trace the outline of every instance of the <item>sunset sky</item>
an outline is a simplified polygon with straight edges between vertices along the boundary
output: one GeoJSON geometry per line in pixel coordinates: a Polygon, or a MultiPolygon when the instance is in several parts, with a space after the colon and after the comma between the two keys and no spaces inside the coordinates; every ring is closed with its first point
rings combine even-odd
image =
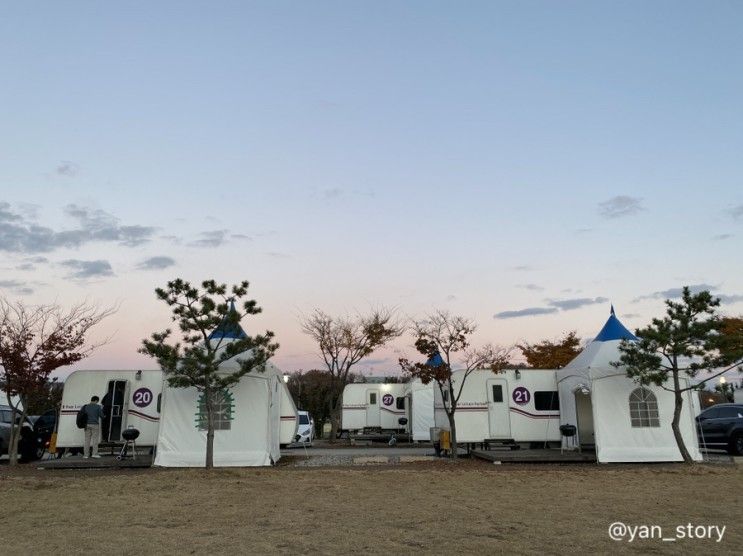
{"type": "MultiPolygon", "coordinates": [[[[396,308],[401,317],[420,317],[436,307],[469,316],[479,324],[476,341],[500,344],[555,338],[572,329],[588,340],[602,327],[612,302],[620,319],[633,330],[663,313],[663,300],[687,284],[721,295],[723,314],[743,315],[743,2],[385,2],[72,2],[5,3],[0,12],[0,295],[28,303],[88,301],[121,307],[95,333],[113,339],[78,368],[155,368],[154,361],[136,353],[142,338],[169,325],[168,309],[152,293],[172,277],[233,283],[247,278],[264,314],[242,323],[248,333],[271,328],[282,346],[275,360],[285,372],[320,366],[313,344],[300,332],[299,317],[317,307],[337,315],[384,305],[396,308]]],[[[410,336],[365,361],[361,369],[374,374],[395,374],[400,354],[413,355],[410,336]]]]}

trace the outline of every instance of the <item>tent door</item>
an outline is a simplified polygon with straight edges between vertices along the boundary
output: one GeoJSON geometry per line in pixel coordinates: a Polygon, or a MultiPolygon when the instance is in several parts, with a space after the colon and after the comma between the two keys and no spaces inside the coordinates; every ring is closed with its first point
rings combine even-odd
{"type": "Polygon", "coordinates": [[[103,398],[102,403],[105,415],[103,424],[101,437],[104,442],[117,442],[121,441],[121,432],[126,426],[126,414],[128,406],[129,383],[125,380],[112,380],[108,382],[107,392],[103,398]]]}
{"type": "Polygon", "coordinates": [[[511,437],[510,419],[508,399],[508,391],[507,382],[502,379],[487,379],[487,392],[489,423],[489,438],[496,439],[500,438],[507,439],[511,437]]]}
{"type": "Polygon", "coordinates": [[[581,445],[591,445],[595,444],[594,422],[593,421],[592,402],[590,393],[585,394],[578,390],[575,394],[576,416],[577,420],[578,440],[581,445]]]}
{"type": "Polygon", "coordinates": [[[381,424],[380,418],[379,395],[379,390],[366,390],[366,427],[379,427],[381,424]]]}

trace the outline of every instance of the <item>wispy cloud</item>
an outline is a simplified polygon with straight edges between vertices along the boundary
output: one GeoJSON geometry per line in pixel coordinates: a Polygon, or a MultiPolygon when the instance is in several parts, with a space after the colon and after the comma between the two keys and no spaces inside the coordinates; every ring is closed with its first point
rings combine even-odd
{"type": "Polygon", "coordinates": [[[726,233],[724,234],[719,234],[714,236],[713,235],[711,239],[716,241],[720,241],[732,238],[734,234],[726,233]]]}
{"type": "Polygon", "coordinates": [[[580,298],[557,300],[546,300],[548,307],[533,307],[517,310],[506,311],[494,314],[494,318],[499,319],[517,318],[521,317],[550,314],[560,311],[567,311],[579,309],[585,306],[608,302],[608,299],[603,297],[595,297],[593,298],[580,298]]]}
{"type": "Polygon", "coordinates": [[[527,284],[519,284],[515,286],[518,288],[523,289],[531,291],[542,291],[545,289],[544,288],[535,284],[529,283],[527,284]]]}
{"type": "Polygon", "coordinates": [[[519,265],[517,266],[511,267],[511,270],[520,271],[531,271],[535,268],[529,265],[519,265]]]}
{"type": "Polygon", "coordinates": [[[189,243],[190,246],[199,247],[210,247],[212,248],[220,246],[226,242],[226,237],[230,230],[223,229],[221,230],[214,230],[202,232],[200,235],[200,239],[195,240],[189,243]]]}
{"type": "Polygon", "coordinates": [[[743,295],[737,294],[730,294],[732,295],[724,294],[715,294],[715,296],[720,298],[721,303],[730,304],[737,303],[743,301],[743,295]]]}
{"type": "Polygon", "coordinates": [[[735,219],[738,220],[743,219],[743,204],[742,204],[732,207],[728,210],[729,214],[735,219]]]}
{"type": "Polygon", "coordinates": [[[114,276],[113,270],[109,262],[105,260],[88,260],[68,259],[60,263],[61,265],[71,269],[73,271],[66,278],[82,279],[98,277],[114,276]]]}
{"type": "Polygon", "coordinates": [[[6,290],[11,292],[16,295],[29,295],[34,293],[34,290],[25,283],[17,280],[0,280],[0,290],[6,290]]]}
{"type": "Polygon", "coordinates": [[[40,256],[36,256],[23,259],[22,263],[15,268],[18,270],[27,271],[31,271],[36,269],[38,264],[43,264],[48,263],[48,258],[40,256]]]}
{"type": "Polygon", "coordinates": [[[517,310],[505,311],[494,314],[494,319],[506,319],[549,314],[558,312],[558,309],[553,307],[534,307],[517,310]]]}
{"type": "Polygon", "coordinates": [[[159,270],[167,268],[175,265],[176,263],[174,259],[170,257],[166,256],[155,256],[146,259],[140,262],[137,266],[138,269],[143,270],[159,270]]]}
{"type": "Polygon", "coordinates": [[[596,297],[594,298],[579,298],[559,300],[550,300],[548,304],[553,307],[559,308],[561,310],[566,311],[578,309],[585,306],[604,303],[606,303],[610,300],[604,297],[596,297]]]}
{"type": "Polygon", "coordinates": [[[600,215],[611,219],[623,217],[632,215],[644,210],[641,204],[641,198],[620,195],[599,203],[599,211],[600,215]]]}
{"type": "Polygon", "coordinates": [[[61,161],[59,165],[56,168],[56,174],[67,177],[74,177],[78,175],[80,171],[80,167],[75,163],[71,161],[61,161]]]}
{"type": "Polygon", "coordinates": [[[121,225],[117,218],[103,211],[91,209],[72,204],[65,207],[65,213],[71,218],[77,221],[77,227],[68,230],[56,231],[48,227],[38,225],[35,221],[12,211],[8,203],[0,202],[0,251],[20,253],[29,253],[50,252],[60,248],[76,248],[90,242],[111,242],[130,247],[139,245],[150,240],[156,229],[152,227],[133,225],[121,225]]]}

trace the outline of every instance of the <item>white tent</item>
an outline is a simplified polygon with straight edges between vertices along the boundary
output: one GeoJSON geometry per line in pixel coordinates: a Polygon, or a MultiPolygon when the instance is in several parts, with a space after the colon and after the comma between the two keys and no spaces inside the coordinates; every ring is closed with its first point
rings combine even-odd
{"type": "MultiPolygon", "coordinates": [[[[626,368],[611,365],[620,359],[619,343],[623,340],[638,340],[617,318],[612,307],[610,316],[603,328],[590,344],[570,363],[556,372],[560,400],[561,424],[577,425],[579,442],[584,445],[595,444],[598,462],[682,461],[671,427],[674,405],[674,394],[655,385],[641,386],[626,375],[626,368]]],[[[690,455],[696,460],[701,460],[694,417],[699,411],[697,396],[689,390],[683,394],[684,400],[680,423],[681,433],[690,455]]],[[[689,381],[682,377],[682,383],[685,387],[689,381]]]]}
{"type": "Polygon", "coordinates": [[[415,442],[430,440],[430,428],[435,426],[434,409],[434,383],[433,381],[426,385],[419,378],[408,383],[409,387],[410,406],[410,429],[411,439],[415,442]]]}
{"type": "MultiPolygon", "coordinates": [[[[296,430],[296,410],[288,393],[280,370],[269,362],[262,373],[253,371],[243,376],[237,384],[224,393],[218,412],[214,440],[214,466],[259,466],[272,465],[280,459],[280,451],[282,414],[282,399],[288,399],[285,419],[294,418],[294,434],[296,430]]],[[[205,463],[206,445],[206,422],[205,409],[196,388],[174,388],[169,386],[166,379],[163,385],[161,408],[161,418],[156,452],[155,465],[169,467],[203,467],[205,463]]],[[[210,341],[230,342],[245,336],[245,332],[238,326],[220,326],[210,335],[210,341]]],[[[237,357],[224,362],[221,367],[227,372],[238,369],[237,357]]]]}

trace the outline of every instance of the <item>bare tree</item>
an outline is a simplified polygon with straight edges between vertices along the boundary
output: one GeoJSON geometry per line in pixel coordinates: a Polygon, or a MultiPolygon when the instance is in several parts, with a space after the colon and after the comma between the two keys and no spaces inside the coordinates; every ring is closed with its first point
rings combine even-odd
{"type": "Polygon", "coordinates": [[[467,379],[474,371],[486,369],[497,372],[506,368],[510,365],[511,348],[495,346],[490,343],[476,349],[470,345],[470,338],[477,328],[475,322],[465,317],[453,315],[446,311],[437,310],[425,319],[412,324],[411,331],[416,338],[415,343],[416,350],[427,358],[426,363],[413,363],[402,357],[399,362],[403,370],[424,383],[435,382],[444,401],[444,410],[448,418],[451,435],[451,458],[457,458],[457,439],[455,415],[460,397],[467,379]],[[453,380],[453,357],[458,357],[461,372],[460,379],[456,385],[453,380]]]}
{"type": "Polygon", "coordinates": [[[301,318],[301,329],[316,342],[330,378],[327,401],[331,422],[331,442],[335,440],[340,424],[340,401],[344,387],[348,383],[350,371],[358,362],[403,333],[404,327],[397,322],[393,311],[384,308],[372,310],[369,314],[352,317],[333,317],[318,309],[308,316],[301,318]]]}
{"type": "Polygon", "coordinates": [[[55,304],[48,305],[28,306],[19,301],[14,304],[0,298],[0,359],[3,387],[11,407],[12,424],[9,452],[11,466],[17,463],[21,427],[26,418],[29,402],[34,395],[47,386],[49,375],[58,368],[73,364],[87,357],[96,349],[106,343],[108,338],[93,344],[85,341],[91,328],[115,312],[116,308],[102,309],[86,303],[79,303],[67,311],[55,304]]]}

